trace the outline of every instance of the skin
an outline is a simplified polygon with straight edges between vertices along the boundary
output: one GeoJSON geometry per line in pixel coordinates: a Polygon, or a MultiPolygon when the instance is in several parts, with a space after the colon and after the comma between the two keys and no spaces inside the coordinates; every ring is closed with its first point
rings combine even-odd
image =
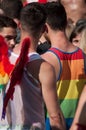
{"type": "Polygon", "coordinates": [[[78,19],[86,17],[86,5],[85,0],[60,0],[62,4],[63,4],[65,8],[67,13],[67,17],[72,19],[74,21],[74,25],[78,19]]]}
{"type": "MultiPolygon", "coordinates": [[[[76,50],[77,47],[70,43],[67,38],[64,31],[60,31],[56,30],[58,31],[53,31],[47,23],[46,26],[48,31],[46,32],[46,36],[49,41],[50,41],[51,45],[51,47],[55,47],[63,51],[67,52],[71,52],[75,50],[76,50]]],[[[42,58],[49,62],[52,66],[53,64],[54,69],[55,67],[56,79],[58,78],[60,69],[59,62],[57,59],[57,57],[53,54],[49,52],[45,53],[42,55],[42,58]]]]}
{"type": "MultiPolygon", "coordinates": [[[[55,72],[53,66],[46,62],[47,61],[41,60],[35,60],[37,61],[33,61],[28,64],[27,65],[28,72],[31,73],[32,76],[39,81],[41,89],[42,89],[42,93],[43,97],[44,100],[49,114],[51,127],[52,127],[52,130],[66,130],[64,118],[60,108],[59,103],[57,100],[58,98],[57,99],[56,86],[56,77],[55,72]],[[33,65],[33,64],[35,64],[35,69],[33,65]]],[[[20,44],[19,44],[15,47],[13,51],[15,52],[13,53],[19,54],[21,46],[21,44],[24,38],[29,37],[30,37],[31,41],[31,45],[29,49],[29,53],[34,52],[36,52],[36,47],[38,43],[39,37],[38,40],[35,42],[32,41],[36,41],[34,39],[29,33],[22,30],[22,25],[21,27],[21,40],[20,44]]]]}
{"type": "Polygon", "coordinates": [[[9,49],[13,49],[14,45],[15,47],[16,42],[15,41],[17,33],[16,35],[16,29],[15,29],[11,27],[5,27],[0,31],[0,35],[2,35],[4,37],[9,48],[9,49]]]}
{"type": "Polygon", "coordinates": [[[84,88],[81,94],[77,108],[76,112],[73,123],[72,124],[70,130],[77,130],[78,128],[78,126],[76,124],[78,123],[82,125],[85,125],[86,127],[86,85],[85,83],[84,88]]]}
{"type": "Polygon", "coordinates": [[[79,34],[74,38],[73,38],[72,42],[75,46],[80,47],[80,44],[81,34],[79,34]]]}

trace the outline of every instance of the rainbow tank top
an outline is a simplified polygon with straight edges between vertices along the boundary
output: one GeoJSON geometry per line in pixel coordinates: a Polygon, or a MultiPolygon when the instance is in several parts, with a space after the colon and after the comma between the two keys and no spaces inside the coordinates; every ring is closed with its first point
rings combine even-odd
{"type": "Polygon", "coordinates": [[[59,61],[60,66],[60,70],[59,79],[57,81],[57,93],[60,101],[60,105],[65,118],[66,120],[67,128],[68,130],[73,120],[75,113],[78,101],[79,98],[85,82],[86,80],[85,70],[84,61],[84,55],[81,49],[78,48],[76,51],[69,53],[64,52],[56,48],[50,48],[49,51],[50,52],[54,53],[57,57],[59,61]]]}

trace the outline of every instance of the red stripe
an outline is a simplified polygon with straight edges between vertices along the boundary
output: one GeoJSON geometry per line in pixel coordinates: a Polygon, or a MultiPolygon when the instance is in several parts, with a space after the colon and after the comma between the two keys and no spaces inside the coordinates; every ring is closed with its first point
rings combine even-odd
{"type": "Polygon", "coordinates": [[[79,60],[77,59],[83,59],[83,54],[81,49],[76,50],[75,52],[69,53],[63,52],[58,49],[54,48],[50,48],[49,50],[53,51],[56,55],[57,53],[57,57],[58,55],[60,59],[63,60],[77,60],[75,59],[79,60]]]}

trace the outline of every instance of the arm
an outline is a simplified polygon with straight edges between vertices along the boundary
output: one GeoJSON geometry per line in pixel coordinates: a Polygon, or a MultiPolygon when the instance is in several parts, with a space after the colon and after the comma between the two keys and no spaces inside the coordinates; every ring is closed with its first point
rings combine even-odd
{"type": "Polygon", "coordinates": [[[56,90],[56,78],[55,73],[53,67],[49,64],[45,62],[44,63],[43,62],[41,66],[39,78],[42,86],[42,92],[45,103],[48,111],[50,120],[50,124],[52,128],[52,130],[65,130],[65,123],[62,112],[61,111],[57,95],[56,90]]]}
{"type": "Polygon", "coordinates": [[[85,125],[86,127],[86,85],[85,85],[81,94],[78,105],[74,119],[74,120],[70,129],[71,130],[78,130],[78,125],[76,124],[85,125]]]}

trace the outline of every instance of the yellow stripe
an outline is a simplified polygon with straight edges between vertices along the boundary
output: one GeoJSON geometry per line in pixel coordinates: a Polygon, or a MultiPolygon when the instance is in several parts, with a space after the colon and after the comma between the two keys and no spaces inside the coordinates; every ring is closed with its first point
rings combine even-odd
{"type": "Polygon", "coordinates": [[[57,87],[59,86],[58,91],[57,89],[58,93],[59,99],[65,99],[63,98],[68,99],[77,99],[77,97],[79,97],[84,86],[84,84],[86,80],[84,79],[80,79],[82,80],[70,80],[72,81],[66,80],[62,81],[61,79],[60,84],[58,82],[57,87]]]}
{"type": "Polygon", "coordinates": [[[0,84],[6,84],[8,82],[9,78],[8,74],[5,74],[3,77],[0,73],[0,84]]]}

